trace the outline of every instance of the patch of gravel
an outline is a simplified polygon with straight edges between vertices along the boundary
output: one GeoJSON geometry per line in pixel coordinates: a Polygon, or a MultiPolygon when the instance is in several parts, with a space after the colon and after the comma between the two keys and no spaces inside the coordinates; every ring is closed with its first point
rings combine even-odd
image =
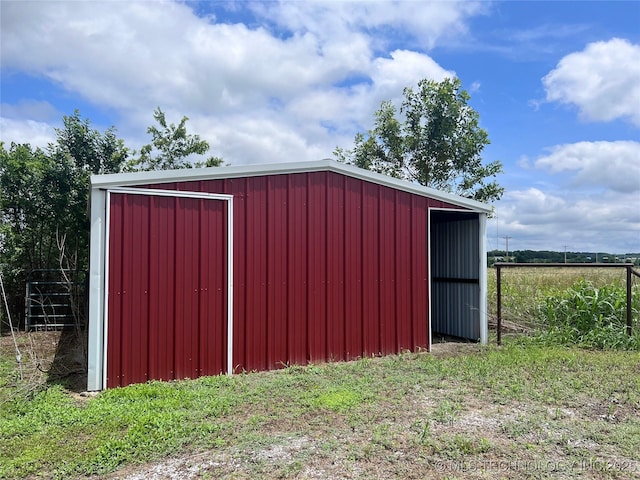
{"type": "Polygon", "coordinates": [[[284,440],[288,443],[282,444],[276,444],[262,450],[256,452],[255,456],[258,460],[275,462],[276,461],[287,460],[294,456],[296,453],[309,448],[313,449],[313,446],[308,438],[304,437],[294,438],[296,437],[289,437],[284,440]]]}
{"type": "MultiPolygon", "coordinates": [[[[241,463],[228,454],[210,451],[193,455],[168,459],[164,461],[150,464],[127,467],[106,477],[110,480],[189,480],[201,478],[207,473],[220,471],[231,472],[242,468],[241,463]]],[[[216,475],[209,478],[218,478],[216,475]]]]}

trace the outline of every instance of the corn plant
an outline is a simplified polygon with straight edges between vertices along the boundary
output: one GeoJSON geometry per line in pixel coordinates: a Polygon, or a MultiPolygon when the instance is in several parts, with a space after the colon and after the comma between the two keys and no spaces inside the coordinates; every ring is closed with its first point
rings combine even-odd
{"type": "MultiPolygon", "coordinates": [[[[640,349],[640,333],[637,328],[628,336],[626,329],[626,292],[623,287],[614,285],[594,286],[590,281],[580,280],[564,291],[559,291],[548,296],[540,306],[539,315],[541,323],[547,328],[538,336],[552,343],[573,344],[591,348],[608,349],[640,349]]],[[[640,299],[636,293],[632,303],[632,316],[637,317],[640,310],[640,299]]]]}

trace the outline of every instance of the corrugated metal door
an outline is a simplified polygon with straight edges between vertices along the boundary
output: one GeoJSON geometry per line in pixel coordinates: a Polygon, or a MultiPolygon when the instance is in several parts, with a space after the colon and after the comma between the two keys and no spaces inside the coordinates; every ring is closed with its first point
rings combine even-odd
{"type": "Polygon", "coordinates": [[[122,193],[111,193],[109,202],[107,331],[106,386],[113,387],[159,379],[166,380],[224,373],[227,354],[227,268],[227,202],[209,199],[122,193]]]}
{"type": "Polygon", "coordinates": [[[475,340],[480,339],[480,294],[479,219],[477,214],[447,211],[431,211],[431,234],[432,332],[475,340]]]}

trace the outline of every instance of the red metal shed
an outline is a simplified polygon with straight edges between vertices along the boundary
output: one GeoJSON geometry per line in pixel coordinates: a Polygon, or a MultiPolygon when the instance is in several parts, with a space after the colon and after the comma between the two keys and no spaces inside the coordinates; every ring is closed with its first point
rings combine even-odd
{"type": "Polygon", "coordinates": [[[158,379],[166,380],[245,371],[273,369],[292,364],[343,360],[430,348],[432,330],[486,342],[485,220],[490,208],[483,204],[328,160],[306,163],[117,174],[92,177],[89,351],[89,391],[158,379]]]}

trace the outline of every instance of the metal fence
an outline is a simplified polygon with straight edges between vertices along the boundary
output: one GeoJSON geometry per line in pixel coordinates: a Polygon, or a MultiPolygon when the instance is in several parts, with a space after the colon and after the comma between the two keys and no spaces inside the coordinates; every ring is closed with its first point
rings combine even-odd
{"type": "Polygon", "coordinates": [[[27,331],[42,329],[57,329],[81,326],[84,321],[86,306],[86,274],[82,272],[70,272],[57,269],[36,269],[30,271],[27,278],[25,297],[25,327],[27,331]]]}
{"type": "Polygon", "coordinates": [[[488,313],[496,319],[497,344],[501,345],[503,330],[505,325],[511,330],[519,330],[524,331],[537,328],[537,309],[551,291],[559,291],[570,288],[576,281],[586,280],[597,285],[615,285],[626,287],[626,332],[631,335],[634,322],[632,305],[634,290],[640,295],[640,285],[634,286],[634,279],[640,278],[640,272],[634,269],[632,264],[586,263],[495,263],[495,282],[489,281],[490,289],[495,287],[495,292],[488,293],[495,298],[494,311],[488,313]]]}

